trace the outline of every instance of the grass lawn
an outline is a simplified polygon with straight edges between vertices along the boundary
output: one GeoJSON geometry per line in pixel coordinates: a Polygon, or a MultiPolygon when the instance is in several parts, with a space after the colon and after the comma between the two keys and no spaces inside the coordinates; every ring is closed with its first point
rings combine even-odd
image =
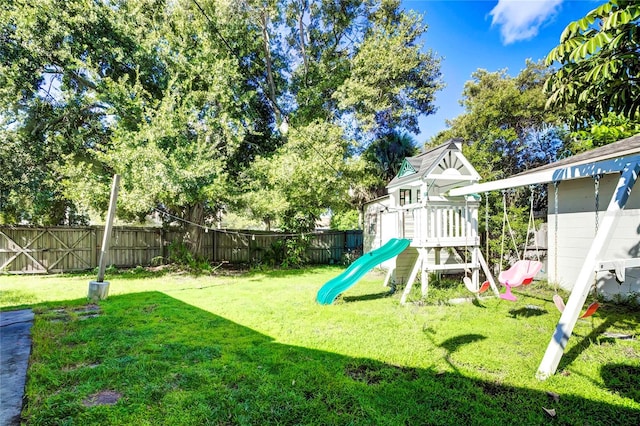
{"type": "Polygon", "coordinates": [[[110,297],[96,305],[86,303],[89,276],[0,276],[0,309],[33,306],[36,315],[23,416],[27,424],[197,425],[201,424],[244,425],[316,424],[321,425],[517,424],[640,425],[640,310],[605,304],[593,317],[578,322],[557,374],[544,382],[535,379],[535,373],[559,316],[551,300],[552,291],[536,284],[519,293],[515,304],[494,298],[454,305],[439,301],[464,290],[433,290],[428,300],[399,306],[399,294],[389,296],[382,286],[383,274],[371,273],[329,307],[315,304],[315,294],[322,284],[342,270],[333,266],[298,270],[249,273],[233,276],[146,275],[138,272],[110,275],[110,297]]]}

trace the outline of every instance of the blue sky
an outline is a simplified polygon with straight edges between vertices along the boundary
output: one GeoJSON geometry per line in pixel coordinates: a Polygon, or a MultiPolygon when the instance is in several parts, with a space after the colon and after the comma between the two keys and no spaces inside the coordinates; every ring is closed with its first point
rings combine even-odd
{"type": "Polygon", "coordinates": [[[422,14],[429,28],[424,39],[424,50],[431,49],[442,58],[441,69],[446,88],[436,93],[437,113],[420,119],[420,134],[416,135],[416,142],[420,145],[446,127],[445,120],[454,118],[464,112],[459,103],[465,82],[471,79],[471,73],[480,68],[492,71],[507,69],[509,75],[515,76],[523,69],[527,58],[536,61],[545,57],[550,50],[558,44],[560,35],[568,23],[581,18],[606,0],[415,0],[402,0],[402,8],[412,9],[422,14]]]}

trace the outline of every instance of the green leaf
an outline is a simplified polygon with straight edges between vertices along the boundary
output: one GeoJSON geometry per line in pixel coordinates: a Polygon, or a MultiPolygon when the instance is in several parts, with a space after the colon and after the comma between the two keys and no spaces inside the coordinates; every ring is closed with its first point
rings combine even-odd
{"type": "Polygon", "coordinates": [[[585,17],[577,21],[577,23],[579,27],[582,31],[586,31],[589,28],[590,24],[589,20],[585,17]]]}
{"type": "Polygon", "coordinates": [[[606,3],[588,13],[588,15],[601,16],[607,15],[611,12],[613,5],[610,3],[606,3]]]}
{"type": "Polygon", "coordinates": [[[563,42],[570,38],[571,37],[575,34],[578,28],[578,26],[577,22],[571,22],[570,24],[566,26],[562,33],[560,37],[560,41],[563,42]]]}
{"type": "Polygon", "coordinates": [[[592,38],[585,44],[586,48],[586,52],[588,55],[592,55],[600,46],[599,42],[598,44],[598,39],[599,38],[596,37],[592,38]]]}

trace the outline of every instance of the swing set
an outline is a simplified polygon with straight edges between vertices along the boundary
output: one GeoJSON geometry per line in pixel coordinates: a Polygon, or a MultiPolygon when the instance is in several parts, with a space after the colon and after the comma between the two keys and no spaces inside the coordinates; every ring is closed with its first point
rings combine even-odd
{"type": "Polygon", "coordinates": [[[500,260],[504,258],[505,233],[507,229],[517,257],[518,259],[508,270],[504,270],[499,273],[498,280],[507,289],[499,297],[504,300],[513,301],[517,300],[516,296],[512,293],[511,288],[523,285],[527,285],[531,283],[536,275],[541,271],[543,265],[540,261],[537,239],[535,233],[535,223],[533,211],[534,201],[534,194],[533,187],[531,187],[529,218],[528,222],[524,248],[521,256],[514,236],[514,232],[508,219],[507,208],[506,191],[502,190],[503,200],[503,221],[501,239],[501,247],[500,260]],[[529,235],[533,232],[533,237],[537,261],[526,259],[526,254],[529,244],[529,235]]]}
{"type": "MultiPolygon", "coordinates": [[[[498,281],[506,287],[505,293],[500,294],[500,298],[511,301],[517,300],[511,289],[518,286],[530,284],[534,278],[542,269],[542,265],[539,254],[533,210],[534,202],[534,187],[531,186],[529,217],[524,249],[521,257],[513,234],[513,230],[509,221],[507,212],[506,191],[502,190],[503,198],[503,223],[501,241],[501,260],[504,254],[505,232],[507,228],[519,260],[508,269],[499,273],[498,281]],[[533,230],[533,235],[536,254],[536,260],[526,260],[526,252],[528,247],[529,235],[533,230]]],[[[554,232],[555,268],[557,277],[558,241],[558,190],[559,182],[555,181],[554,186],[554,205],[555,211],[554,232]]],[[[600,175],[594,175],[595,190],[595,232],[598,232],[599,186],[600,175]]],[[[558,286],[557,281],[554,286],[555,293],[552,299],[557,309],[562,313],[566,307],[564,301],[558,292],[558,286]]],[[[588,306],[586,310],[579,318],[587,318],[593,315],[601,305],[595,300],[588,306]]],[[[595,289],[596,283],[594,278],[593,288],[595,289]]]]}
{"type": "MultiPolygon", "coordinates": [[[[558,220],[559,214],[558,191],[559,181],[554,181],[554,249],[555,253],[554,257],[555,265],[555,275],[557,278],[558,264],[557,266],[558,254],[558,220]]],[[[594,175],[595,220],[595,233],[597,234],[599,226],[599,189],[600,175],[594,175]]],[[[554,286],[555,293],[553,297],[554,304],[559,311],[563,313],[565,309],[565,304],[563,299],[558,293],[558,284],[556,279],[554,286]]],[[[586,310],[579,318],[583,319],[592,316],[597,311],[600,306],[598,302],[594,301],[588,306],[586,310]]],[[[597,282],[594,272],[594,281],[592,289],[595,292],[597,282]]]]}
{"type": "MultiPolygon", "coordinates": [[[[595,195],[597,206],[599,194],[598,187],[599,179],[596,175],[611,175],[612,180],[617,181],[614,187],[607,206],[602,215],[596,207],[597,230],[588,247],[580,247],[581,266],[574,279],[573,271],[562,273],[575,280],[565,307],[562,298],[558,295],[552,299],[562,313],[550,338],[546,350],[537,370],[536,377],[542,381],[555,373],[578,319],[591,316],[597,309],[598,305],[593,303],[584,311],[584,305],[594,286],[594,273],[605,271],[613,272],[618,282],[624,282],[625,268],[640,268],[640,258],[636,257],[610,260],[602,260],[601,256],[605,254],[619,224],[623,219],[623,210],[630,200],[634,186],[640,176],[640,152],[637,147],[640,140],[637,136],[615,143],[620,145],[620,154],[608,146],[606,151],[597,149],[585,156],[576,155],[575,158],[535,169],[526,174],[510,177],[502,180],[472,185],[462,188],[455,188],[449,192],[449,196],[463,196],[470,193],[480,193],[529,185],[547,184],[555,185],[555,272],[554,280],[559,286],[558,249],[558,186],[560,182],[585,179],[594,176],[596,185],[595,195]]],[[[583,212],[571,205],[567,212],[567,218],[573,218],[573,214],[583,212]]],[[[566,241],[571,241],[576,235],[575,227],[567,230],[566,241]]],[[[569,188],[570,192],[580,193],[583,187],[580,182],[574,187],[569,188]]],[[[625,225],[631,221],[624,220],[625,225]]]]}

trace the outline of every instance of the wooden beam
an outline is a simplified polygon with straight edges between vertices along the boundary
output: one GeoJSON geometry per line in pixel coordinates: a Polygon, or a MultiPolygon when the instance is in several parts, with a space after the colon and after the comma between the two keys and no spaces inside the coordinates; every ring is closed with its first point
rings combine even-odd
{"type": "Polygon", "coordinates": [[[615,274],[617,280],[622,284],[625,280],[626,268],[636,268],[640,267],[640,258],[630,258],[626,259],[609,260],[599,261],[597,265],[595,270],[596,272],[605,271],[613,271],[615,274]]]}
{"type": "Polygon", "coordinates": [[[417,258],[411,273],[404,290],[400,301],[401,305],[404,305],[408,296],[410,293],[414,282],[417,276],[417,273],[421,270],[423,262],[428,255],[428,251],[419,247],[417,250],[419,254],[418,258],[417,258]]]}
{"type": "Polygon", "coordinates": [[[567,344],[593,283],[594,266],[607,247],[614,230],[640,172],[640,157],[635,163],[627,164],[623,167],[622,173],[604,216],[601,220],[598,230],[585,259],[567,303],[554,332],[538,369],[537,376],[540,380],[544,380],[555,373],[567,344]]]}
{"type": "Polygon", "coordinates": [[[556,182],[619,172],[623,171],[627,165],[640,162],[640,155],[632,155],[623,157],[595,162],[576,165],[552,168],[519,176],[515,176],[501,180],[471,185],[453,189],[447,193],[451,196],[457,196],[473,194],[531,185],[545,183],[556,182]]]}
{"type": "Polygon", "coordinates": [[[115,217],[118,192],[119,188],[120,176],[115,174],[113,178],[111,193],[106,225],[104,231],[99,264],[99,270],[97,278],[97,282],[100,283],[104,281],[104,277],[110,241],[113,222],[115,217]]]}

